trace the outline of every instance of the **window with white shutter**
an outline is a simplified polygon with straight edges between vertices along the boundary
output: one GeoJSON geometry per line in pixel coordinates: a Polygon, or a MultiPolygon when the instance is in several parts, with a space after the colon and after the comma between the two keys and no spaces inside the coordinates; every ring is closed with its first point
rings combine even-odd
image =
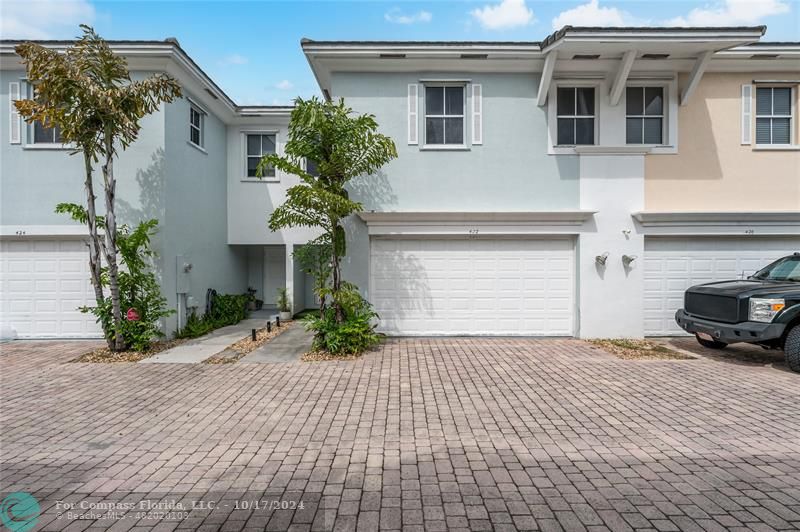
{"type": "Polygon", "coordinates": [[[21,118],[14,104],[15,101],[20,99],[20,82],[9,82],[9,140],[10,144],[21,144],[21,118]]]}
{"type": "Polygon", "coordinates": [[[472,145],[478,145],[482,144],[483,137],[482,132],[482,86],[479,84],[472,84],[472,145]]]}
{"type": "Polygon", "coordinates": [[[752,85],[746,84],[741,86],[741,145],[750,145],[752,142],[752,85]]]}
{"type": "Polygon", "coordinates": [[[408,145],[414,145],[418,144],[418,133],[419,129],[418,116],[418,84],[408,84],[407,102],[408,110],[408,145]]]}

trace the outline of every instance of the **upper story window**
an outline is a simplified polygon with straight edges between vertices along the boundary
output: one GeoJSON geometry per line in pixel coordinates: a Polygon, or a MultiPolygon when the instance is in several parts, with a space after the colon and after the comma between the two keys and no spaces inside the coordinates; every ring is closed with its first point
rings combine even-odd
{"type": "Polygon", "coordinates": [[[756,144],[781,144],[786,145],[791,144],[792,130],[792,87],[757,87],[756,92],[756,144]]]}
{"type": "Polygon", "coordinates": [[[430,145],[452,145],[461,146],[465,144],[464,133],[465,104],[464,85],[426,85],[425,90],[425,144],[430,145]]]}
{"type": "Polygon", "coordinates": [[[626,87],[626,144],[650,144],[659,145],[663,144],[664,116],[664,87],[639,87],[626,87]]]}
{"type": "MultiPolygon", "coordinates": [[[[276,136],[273,132],[272,134],[246,134],[246,176],[252,178],[258,177],[256,171],[259,162],[264,155],[276,153],[276,136]]],[[[275,177],[276,175],[274,167],[268,167],[262,177],[275,177]]]]}
{"type": "Polygon", "coordinates": [[[557,87],[557,144],[566,146],[573,145],[593,145],[595,141],[595,87],[557,87]]]}
{"type": "Polygon", "coordinates": [[[33,144],[62,144],[61,132],[59,126],[46,127],[45,124],[39,121],[35,121],[32,126],[33,132],[33,144]]]}
{"type": "Polygon", "coordinates": [[[189,141],[196,146],[203,147],[204,141],[204,113],[194,105],[190,105],[189,137],[189,141]]]}
{"type": "Polygon", "coordinates": [[[316,162],[310,159],[305,159],[305,169],[306,173],[314,177],[319,177],[319,170],[316,162]]]}

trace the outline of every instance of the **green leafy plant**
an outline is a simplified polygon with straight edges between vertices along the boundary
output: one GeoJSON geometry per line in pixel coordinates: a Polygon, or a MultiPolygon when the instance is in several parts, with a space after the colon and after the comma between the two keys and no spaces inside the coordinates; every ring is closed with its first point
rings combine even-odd
{"type": "MultiPolygon", "coordinates": [[[[346,254],[346,237],[343,219],[363,209],[361,204],[350,199],[346,186],[355,177],[373,174],[397,155],[396,147],[392,139],[378,132],[378,125],[373,114],[356,115],[341,99],[337,102],[297,98],[291,115],[288,138],[283,155],[271,154],[261,159],[256,174],[262,176],[271,168],[298,176],[301,182],[287,189],[286,201],[272,212],[268,223],[272,231],[293,227],[310,227],[320,229],[323,235],[316,243],[328,248],[331,294],[336,294],[342,289],[341,260],[346,254]],[[318,171],[313,175],[305,171],[311,165],[318,171]]],[[[342,324],[346,314],[335,296],[331,302],[336,322],[342,324]]],[[[323,296],[320,309],[327,308],[323,296]]]]}
{"type": "Polygon", "coordinates": [[[195,338],[206,334],[218,328],[238,323],[247,317],[246,304],[251,299],[251,294],[225,294],[216,296],[209,313],[199,316],[194,313],[189,315],[183,328],[176,332],[176,338],[195,338]]]}
{"type": "MultiPolygon", "coordinates": [[[[160,320],[175,312],[168,308],[166,299],[161,295],[160,287],[155,274],[152,270],[152,260],[155,254],[151,247],[151,237],[156,235],[158,220],[150,220],[140,223],[133,231],[126,225],[118,226],[116,242],[121,267],[118,272],[119,294],[120,305],[126,312],[130,309],[139,318],[135,319],[124,319],[118,324],[114,323],[113,313],[114,305],[111,296],[105,297],[93,307],[80,307],[81,312],[94,314],[106,333],[121,336],[126,348],[136,351],[146,351],[154,338],[163,337],[160,320]]],[[[80,218],[84,214],[79,205],[61,204],[60,209],[80,218]]],[[[101,268],[101,286],[105,287],[110,283],[109,268],[101,268]]],[[[104,220],[100,217],[100,223],[104,225],[104,220]]]]}
{"type": "Polygon", "coordinates": [[[344,312],[344,322],[337,321],[335,311],[332,307],[327,308],[318,315],[311,315],[305,318],[306,329],[315,333],[312,349],[327,351],[335,355],[350,355],[360,353],[378,344],[383,336],[375,332],[375,325],[378,315],[367,301],[350,285],[342,291],[348,294],[340,299],[344,312]]]}
{"type": "Polygon", "coordinates": [[[48,127],[59,127],[63,142],[75,147],[73,154],[82,154],[85,168],[84,185],[86,204],[82,214],[83,222],[88,228],[89,266],[98,310],[110,304],[110,315],[100,320],[110,350],[119,351],[126,349],[126,330],[130,329],[123,316],[124,298],[118,258],[119,249],[117,239],[120,234],[116,218],[116,183],[114,161],[120,148],[124,150],[137,139],[142,118],[156,111],[162,103],[172,101],[182,94],[177,81],[167,75],[157,74],[141,80],[132,80],[124,58],[114,53],[105,41],[89,26],[81,25],[83,36],[63,52],[31,42],[24,42],[14,48],[27,68],[27,79],[34,87],[33,98],[19,100],[14,103],[20,114],[29,124],[38,121],[48,127]],[[105,204],[105,215],[102,220],[96,214],[93,174],[97,163],[100,163],[105,204]],[[106,287],[111,295],[104,295],[106,287]]]}
{"type": "Polygon", "coordinates": [[[326,304],[325,290],[331,277],[331,247],[327,240],[326,235],[323,235],[297,248],[296,248],[293,254],[294,258],[298,261],[302,270],[313,279],[313,286],[312,290],[316,297],[319,307],[320,317],[325,310],[326,304]]]}
{"type": "Polygon", "coordinates": [[[288,297],[288,293],[286,288],[278,288],[278,295],[276,300],[276,304],[280,312],[290,312],[291,308],[288,297]]]}

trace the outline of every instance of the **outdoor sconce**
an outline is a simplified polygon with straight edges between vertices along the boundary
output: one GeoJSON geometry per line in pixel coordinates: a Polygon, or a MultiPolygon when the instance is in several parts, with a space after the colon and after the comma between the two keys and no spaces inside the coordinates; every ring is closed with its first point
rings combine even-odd
{"type": "Polygon", "coordinates": [[[183,266],[183,271],[186,273],[190,272],[192,270],[193,266],[191,263],[184,263],[183,266]]]}
{"type": "Polygon", "coordinates": [[[624,255],[623,254],[622,259],[624,266],[629,267],[633,261],[637,258],[636,255],[624,255]]]}
{"type": "Polygon", "coordinates": [[[596,256],[595,259],[597,265],[601,266],[605,266],[609,255],[608,251],[604,253],[596,256]]]}

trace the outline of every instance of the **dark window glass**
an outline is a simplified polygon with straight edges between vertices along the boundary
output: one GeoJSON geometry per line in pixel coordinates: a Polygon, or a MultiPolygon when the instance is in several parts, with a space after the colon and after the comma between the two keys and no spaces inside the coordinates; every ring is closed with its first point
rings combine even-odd
{"type": "Polygon", "coordinates": [[[788,87],[758,87],[756,91],[756,144],[791,144],[792,116],[792,89],[788,87]]]}
{"type": "Polygon", "coordinates": [[[644,90],[645,107],[644,112],[645,115],[663,115],[663,87],[646,87],[644,90]]]}
{"type": "Polygon", "coordinates": [[[571,116],[575,114],[575,88],[558,88],[557,95],[557,114],[560,116],[571,116]]]}
{"type": "Polygon", "coordinates": [[[426,114],[431,115],[440,115],[444,114],[444,87],[426,87],[425,93],[426,105],[426,114]]]}
{"type": "Polygon", "coordinates": [[[445,118],[445,144],[463,144],[463,118],[445,118]]]}
{"type": "Polygon", "coordinates": [[[464,115],[464,92],[463,87],[458,86],[456,87],[447,87],[445,101],[446,105],[445,112],[446,115],[464,115]]]}
{"type": "Polygon", "coordinates": [[[626,92],[626,143],[631,144],[663,144],[663,87],[627,87],[626,92]]]}
{"type": "Polygon", "coordinates": [[[594,87],[560,87],[557,92],[557,101],[556,106],[558,115],[557,122],[557,145],[589,145],[594,144],[594,113],[595,109],[594,96],[594,87]]]}
{"type": "Polygon", "coordinates": [[[444,144],[444,118],[426,118],[426,143],[431,144],[444,144]]]}
{"type": "MultiPolygon", "coordinates": [[[[247,152],[246,158],[247,164],[247,177],[257,177],[256,170],[257,166],[263,155],[275,153],[276,140],[275,135],[249,134],[246,136],[247,152]]],[[[273,177],[276,175],[274,167],[267,167],[262,177],[273,177]]]]}
{"type": "Polygon", "coordinates": [[[578,88],[576,91],[576,114],[582,116],[594,116],[594,88],[578,88]]]}
{"type": "Polygon", "coordinates": [[[626,115],[640,115],[644,114],[644,94],[641,87],[628,87],[626,90],[626,115]]]}
{"type": "Polygon", "coordinates": [[[662,118],[643,118],[643,144],[662,144],[662,133],[663,127],[662,118]]]}
{"type": "Polygon", "coordinates": [[[190,138],[191,142],[197,145],[200,145],[200,130],[196,128],[190,126],[190,138]]]}
{"type": "Polygon", "coordinates": [[[35,121],[33,124],[33,143],[44,143],[46,144],[57,143],[62,143],[60,129],[58,126],[50,127],[46,127],[41,121],[35,121]]]}

